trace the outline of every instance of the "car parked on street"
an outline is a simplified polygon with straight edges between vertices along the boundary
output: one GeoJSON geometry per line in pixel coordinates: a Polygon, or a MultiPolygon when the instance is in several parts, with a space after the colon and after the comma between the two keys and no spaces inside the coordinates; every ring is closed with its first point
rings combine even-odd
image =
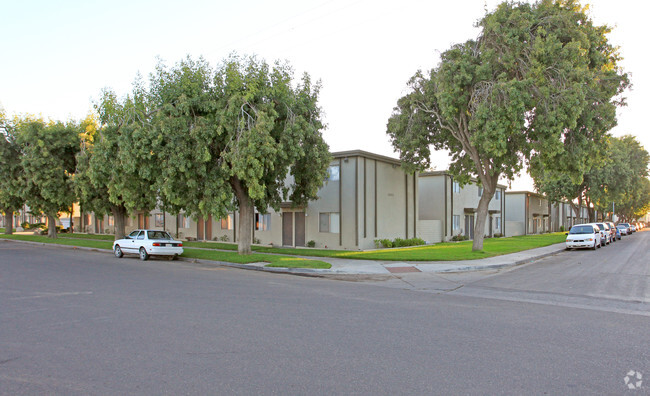
{"type": "Polygon", "coordinates": [[[632,232],[631,228],[629,223],[624,223],[620,222],[622,223],[618,223],[617,227],[620,226],[624,226],[626,229],[626,234],[624,235],[630,235],[632,232]]]}
{"type": "Polygon", "coordinates": [[[629,225],[632,232],[633,233],[637,231],[636,226],[633,224],[631,224],[629,225]]]}
{"type": "Polygon", "coordinates": [[[144,229],[139,229],[132,232],[125,238],[114,241],[113,246],[114,255],[120,259],[125,254],[138,254],[141,260],[147,260],[151,256],[167,256],[174,259],[183,253],[183,246],[181,241],[174,240],[167,231],[144,229]]]}
{"type": "Polygon", "coordinates": [[[616,226],[617,230],[619,231],[622,236],[627,236],[629,228],[621,224],[620,224],[616,226]]]}
{"type": "Polygon", "coordinates": [[[612,241],[616,241],[621,239],[621,235],[620,231],[613,222],[609,221],[607,222],[606,222],[609,226],[612,233],[612,241]]]}
{"type": "Polygon", "coordinates": [[[609,226],[605,223],[592,223],[595,225],[599,228],[601,236],[601,246],[605,246],[611,243],[611,234],[609,228],[609,226]]]}
{"type": "Polygon", "coordinates": [[[594,250],[601,247],[601,232],[598,226],[594,224],[581,224],[577,225],[574,225],[567,234],[566,243],[566,249],[568,250],[574,248],[590,248],[594,250]]]}

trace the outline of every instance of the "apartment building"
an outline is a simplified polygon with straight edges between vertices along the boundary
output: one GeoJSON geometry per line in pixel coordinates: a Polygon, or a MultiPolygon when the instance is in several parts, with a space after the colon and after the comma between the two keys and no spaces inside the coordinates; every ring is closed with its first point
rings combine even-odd
{"type": "MultiPolygon", "coordinates": [[[[483,189],[474,178],[472,184],[461,186],[453,177],[445,171],[421,173],[418,178],[419,192],[419,212],[418,221],[419,237],[430,243],[435,243],[449,240],[456,235],[465,235],[469,240],[474,238],[476,215],[479,201],[483,193],[483,189]]],[[[505,185],[498,185],[494,196],[490,202],[485,226],[484,235],[490,237],[496,234],[505,235],[506,231],[502,217],[505,212],[505,185]]]]}

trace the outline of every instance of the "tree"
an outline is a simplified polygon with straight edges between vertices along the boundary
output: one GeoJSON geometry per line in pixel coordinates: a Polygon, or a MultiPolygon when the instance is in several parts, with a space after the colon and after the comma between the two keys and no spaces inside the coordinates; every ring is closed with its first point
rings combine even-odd
{"type": "Polygon", "coordinates": [[[21,158],[21,165],[24,171],[23,186],[22,190],[24,199],[32,211],[45,213],[48,218],[48,237],[56,238],[56,227],[55,220],[59,211],[68,211],[76,199],[72,183],[72,179],[75,169],[75,156],[79,149],[79,125],[72,122],[65,124],[61,122],[50,122],[46,124],[43,120],[28,117],[18,121],[16,126],[17,134],[17,141],[23,154],[21,158]]]}
{"type": "Polygon", "coordinates": [[[21,192],[21,184],[20,182],[22,173],[20,148],[16,140],[14,124],[6,119],[4,111],[0,108],[0,176],[0,211],[5,215],[5,234],[13,234],[13,213],[25,203],[21,192]]]}
{"type": "Polygon", "coordinates": [[[262,213],[270,207],[278,210],[281,203],[289,199],[294,205],[302,205],[314,198],[326,177],[331,156],[320,132],[324,127],[317,102],[320,84],[313,85],[306,73],[296,87],[292,86],[293,73],[289,65],[277,63],[272,67],[258,59],[233,56],[224,61],[216,70],[212,70],[207,61],[187,59],[168,69],[160,63],[151,78],[151,107],[156,109],[148,135],[140,136],[143,141],[151,144],[151,150],[163,172],[156,186],[166,204],[183,209],[194,217],[222,217],[235,207],[240,211],[239,250],[239,254],[250,254],[255,207],[262,213]]]}
{"type": "Polygon", "coordinates": [[[99,119],[99,127],[90,140],[86,139],[78,158],[78,175],[74,181],[83,207],[100,215],[112,213],[115,223],[115,239],[123,238],[125,234],[125,221],[128,213],[137,210],[149,211],[156,207],[157,193],[154,186],[154,180],[158,174],[159,164],[154,164],[151,155],[140,156],[141,152],[149,150],[150,145],[137,140],[135,136],[141,135],[143,130],[148,123],[147,117],[146,96],[139,80],[135,81],[133,92],[121,101],[112,90],[105,89],[95,106],[99,119]]]}
{"type": "Polygon", "coordinates": [[[623,220],[627,222],[631,222],[650,212],[650,180],[646,177],[639,180],[632,190],[628,191],[616,205],[616,214],[623,220]]]}
{"type": "Polygon", "coordinates": [[[387,125],[387,132],[408,170],[423,169],[429,166],[430,148],[450,150],[452,157],[450,171],[462,185],[475,175],[484,189],[477,210],[473,250],[481,250],[489,202],[493,198],[499,178],[511,180],[531,161],[543,164],[553,163],[561,152],[569,131],[582,132],[580,116],[589,112],[595,101],[613,102],[606,87],[615,86],[615,94],[626,86],[627,78],[618,72],[616,51],[606,41],[607,28],[595,27],[576,1],[543,1],[532,4],[503,3],[478,22],[482,30],[478,39],[455,45],[443,53],[439,65],[426,75],[419,70],[409,82],[410,93],[400,99],[387,125]]]}

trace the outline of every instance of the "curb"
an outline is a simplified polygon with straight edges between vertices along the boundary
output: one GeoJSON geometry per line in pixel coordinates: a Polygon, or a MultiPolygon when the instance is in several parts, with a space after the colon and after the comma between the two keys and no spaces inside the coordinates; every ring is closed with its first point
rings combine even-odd
{"type": "Polygon", "coordinates": [[[510,267],[514,267],[532,262],[561,252],[565,250],[564,248],[557,248],[559,249],[548,252],[518,260],[513,262],[497,264],[480,265],[470,266],[460,266],[456,268],[450,268],[438,270],[430,271],[423,271],[421,272],[440,273],[467,272],[472,271],[477,271],[491,269],[498,269],[510,267]]]}

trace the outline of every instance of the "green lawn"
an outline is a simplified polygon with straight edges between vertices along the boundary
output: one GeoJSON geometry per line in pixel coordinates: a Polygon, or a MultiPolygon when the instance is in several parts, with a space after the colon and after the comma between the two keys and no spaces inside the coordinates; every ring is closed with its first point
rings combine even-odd
{"type": "MultiPolygon", "coordinates": [[[[426,246],[376,250],[364,252],[322,249],[307,249],[281,248],[262,246],[252,246],[254,252],[315,257],[327,257],[367,260],[404,261],[448,261],[477,259],[501,255],[564,242],[566,238],[565,233],[552,233],[550,234],[532,235],[502,238],[485,238],[483,251],[471,252],[472,241],[442,243],[426,246]]],[[[238,245],[234,244],[212,242],[184,242],[184,246],[226,250],[236,250],[238,245]]]]}
{"type": "MultiPolygon", "coordinates": [[[[215,242],[183,242],[185,250],[183,257],[188,257],[238,263],[268,262],[271,267],[329,268],[330,265],[321,261],[288,256],[326,257],[367,260],[406,261],[447,261],[479,259],[516,252],[563,242],[566,237],[564,233],[554,233],[550,234],[532,235],[504,238],[489,238],[484,240],[484,250],[476,252],[471,251],[472,241],[449,243],[442,243],[426,246],[376,250],[363,252],[337,250],[281,248],[262,246],[253,246],[254,255],[238,256],[236,244],[215,242]],[[201,248],[210,250],[192,249],[201,248]]],[[[64,234],[60,234],[56,241],[43,236],[15,235],[10,236],[0,235],[0,237],[77,246],[112,249],[112,235],[64,234]]]]}
{"type": "MultiPolygon", "coordinates": [[[[316,260],[288,256],[261,254],[256,254],[241,256],[235,251],[202,250],[189,248],[185,248],[182,257],[237,263],[243,264],[259,262],[268,262],[267,266],[272,267],[306,268],[327,269],[331,268],[331,264],[316,260]]],[[[108,241],[104,240],[96,240],[104,238],[74,238],[74,237],[86,236],[91,237],[100,235],[74,234],[59,234],[58,238],[52,239],[45,236],[23,235],[8,235],[0,234],[0,238],[72,246],[87,247],[112,250],[112,239],[108,241]]]]}
{"type": "Polygon", "coordinates": [[[71,233],[73,234],[65,233],[59,233],[58,236],[59,238],[76,239],[86,239],[99,240],[114,241],[115,236],[111,234],[91,234],[71,233]]]}

